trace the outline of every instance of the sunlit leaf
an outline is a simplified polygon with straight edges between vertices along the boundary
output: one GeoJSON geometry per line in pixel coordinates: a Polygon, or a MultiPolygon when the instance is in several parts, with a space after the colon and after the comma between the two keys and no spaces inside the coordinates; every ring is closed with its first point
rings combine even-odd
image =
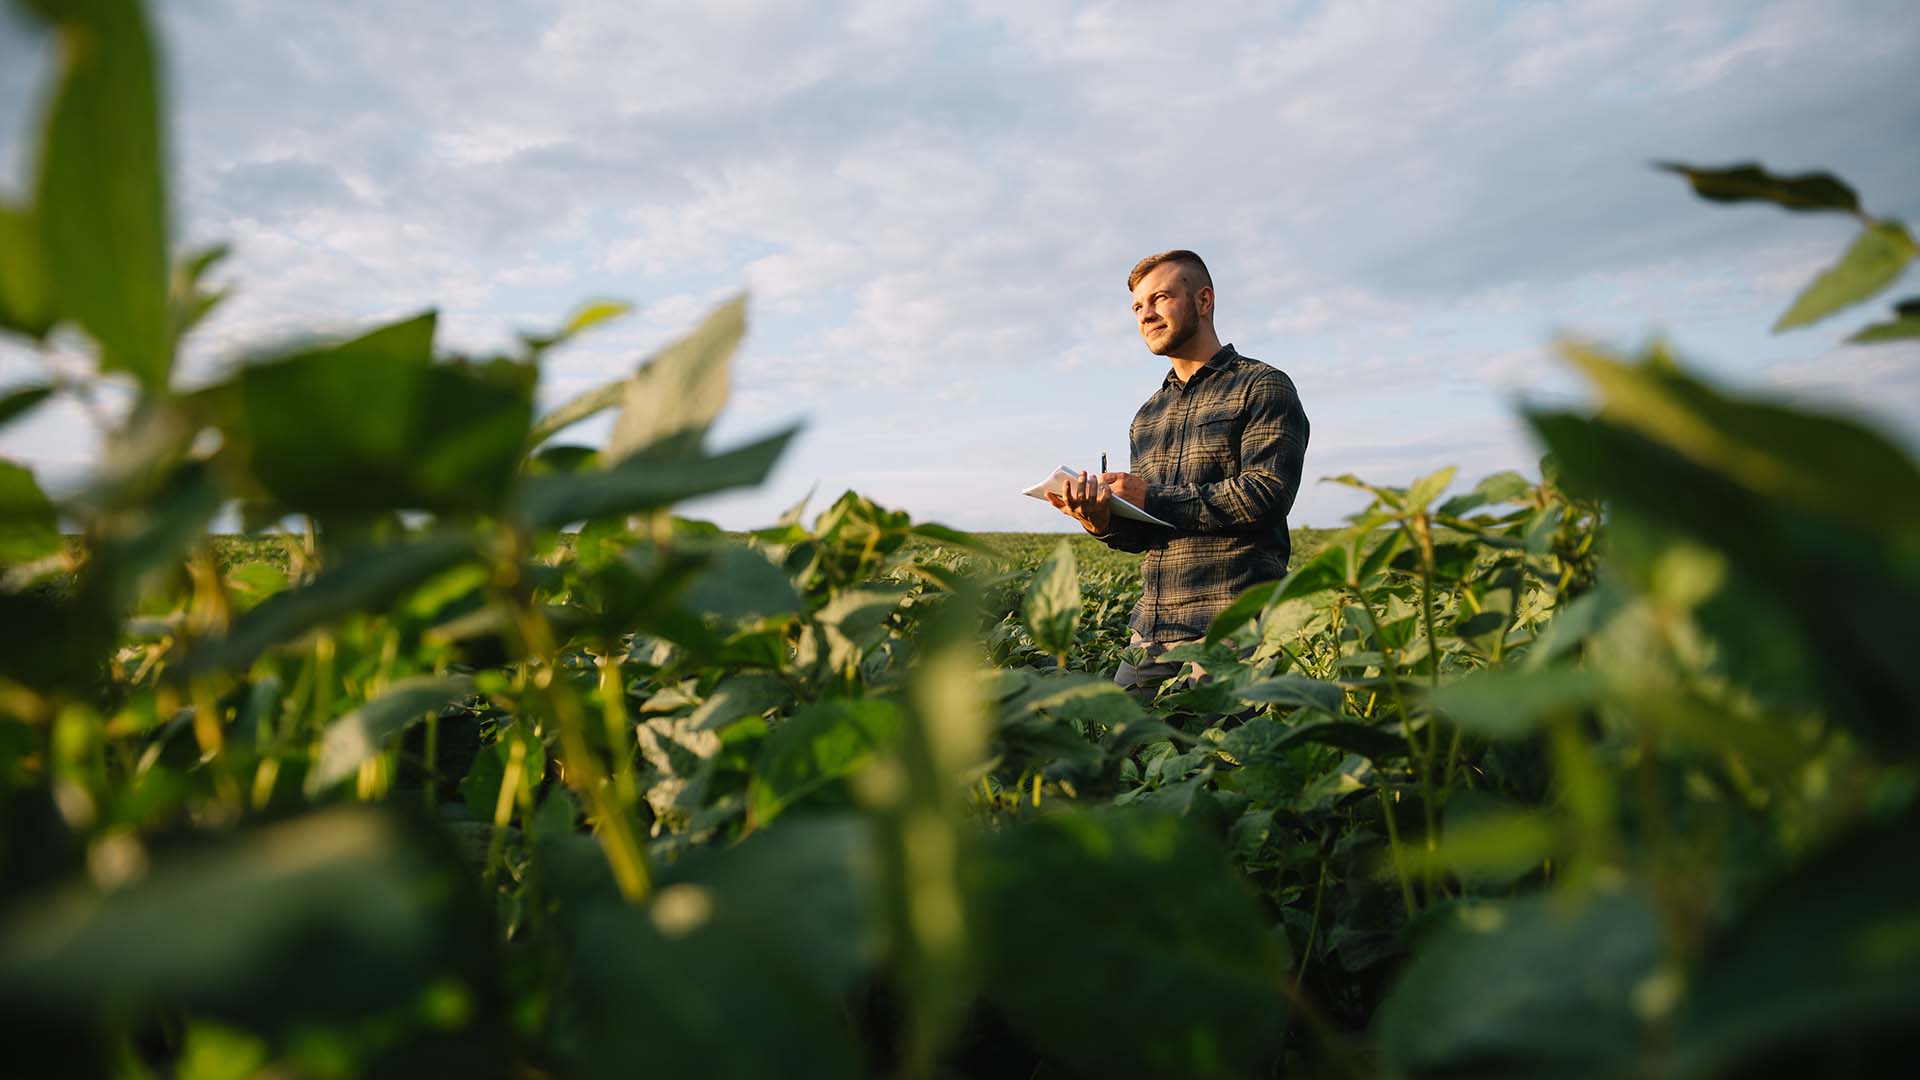
{"type": "Polygon", "coordinates": [[[1801,292],[1772,329],[1778,331],[1815,322],[1835,312],[1873,297],[1896,281],[1919,250],[1903,224],[1888,220],[1867,225],[1837,263],[1823,272],[1801,292]]]}
{"type": "Polygon", "coordinates": [[[746,299],[742,295],[716,309],[693,332],[654,355],[624,384],[620,412],[605,452],[607,460],[617,462],[647,447],[670,440],[697,437],[706,431],[725,403],[729,392],[729,361],[745,332],[746,299]]]}
{"type": "Polygon", "coordinates": [[[1534,485],[1519,473],[1510,470],[1496,473],[1484,478],[1472,491],[1449,499],[1439,507],[1437,512],[1444,516],[1458,516],[1483,506],[1504,504],[1525,500],[1534,490],[1534,485]]]}
{"type": "Polygon", "coordinates": [[[210,268],[231,254],[228,245],[220,244],[210,246],[186,256],[174,268],[170,288],[170,332],[175,345],[226,298],[227,291],[210,292],[201,287],[201,280],[210,268]]]}
{"type": "Polygon", "coordinates": [[[833,699],[816,704],[782,722],[763,743],[754,770],[748,798],[755,820],[763,825],[794,803],[835,780],[844,779],[869,760],[876,750],[891,745],[900,732],[901,716],[890,703],[880,700],[833,699]]]}
{"type": "MultiPolygon", "coordinates": [[[[1721,551],[1757,601],[1773,605],[1781,625],[1793,628],[1799,649],[1822,675],[1816,685],[1832,717],[1878,745],[1920,745],[1920,730],[1905,719],[1920,702],[1920,673],[1904,644],[1910,636],[1907,613],[1920,604],[1920,571],[1905,545],[1920,501],[1913,493],[1919,486],[1899,474],[1913,465],[1867,429],[1820,416],[1792,415],[1775,428],[1774,453],[1804,454],[1832,466],[1826,492],[1779,483],[1772,498],[1617,423],[1553,413],[1535,413],[1528,418],[1562,461],[1569,483],[1607,496],[1619,511],[1644,516],[1721,551]],[[1803,500],[1845,509],[1845,516],[1813,512],[1797,504],[1803,500]]],[[[1749,423],[1786,410],[1744,414],[1749,423]]]]}
{"type": "Polygon", "coordinates": [[[1241,630],[1264,610],[1280,587],[1280,582],[1267,582],[1252,586],[1243,592],[1214,618],[1204,639],[1206,643],[1219,643],[1241,630]]]}
{"type": "Polygon", "coordinates": [[[593,327],[629,315],[633,309],[632,304],[622,301],[601,299],[587,302],[575,310],[559,330],[550,334],[523,334],[522,338],[530,348],[537,352],[551,348],[566,342],[593,327]]]}
{"type": "MultiPolygon", "coordinates": [[[[1590,348],[1569,344],[1564,352],[1599,390],[1608,422],[1627,425],[1709,469],[1728,475],[1756,492],[1876,527],[1910,528],[1920,524],[1920,468],[1896,443],[1852,418],[1769,401],[1743,399],[1693,379],[1662,363],[1628,364],[1590,348]]],[[[1675,494],[1684,498],[1688,489],[1674,487],[1675,494]]]]}
{"type": "Polygon", "coordinates": [[[151,36],[141,5],[132,0],[94,0],[81,4],[41,5],[40,10],[55,20],[62,74],[47,127],[36,193],[37,217],[55,308],[78,322],[100,345],[104,368],[128,372],[151,392],[166,387],[172,359],[169,329],[167,196],[158,84],[151,36]]]}
{"type": "Polygon", "coordinates": [[[1406,509],[1411,513],[1424,512],[1431,502],[1450,486],[1457,471],[1455,467],[1449,466],[1417,480],[1409,487],[1405,500],[1406,509]]]}
{"type": "Polygon", "coordinates": [[[1082,615],[1082,600],[1076,559],[1069,541],[1061,540],[1049,557],[1035,572],[1022,604],[1022,617],[1036,645],[1044,651],[1055,656],[1063,656],[1072,649],[1075,631],[1082,615]]]}
{"type": "Polygon", "coordinates": [[[1895,318],[1889,321],[1869,325],[1847,338],[1848,343],[1862,344],[1904,340],[1920,338],[1920,297],[1904,299],[1895,305],[1895,318]]]}
{"type": "Polygon", "coordinates": [[[41,248],[40,230],[27,211],[0,204],[0,326],[38,339],[53,326],[55,315],[52,304],[48,271],[41,248]]]}

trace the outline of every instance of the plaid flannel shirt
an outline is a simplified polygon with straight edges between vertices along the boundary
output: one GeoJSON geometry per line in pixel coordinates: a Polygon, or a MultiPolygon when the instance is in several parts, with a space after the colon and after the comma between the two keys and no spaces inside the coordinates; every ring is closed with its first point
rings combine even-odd
{"type": "Polygon", "coordinates": [[[1176,526],[1171,529],[1114,516],[1099,540],[1122,551],[1143,552],[1143,594],[1133,613],[1131,627],[1152,645],[1202,638],[1214,618],[1247,587],[1285,576],[1291,552],[1287,516],[1298,490],[1310,428],[1291,378],[1273,366],[1239,355],[1229,343],[1183,384],[1170,372],[1160,388],[1140,407],[1130,427],[1131,470],[1147,481],[1146,511],[1176,526]]]}

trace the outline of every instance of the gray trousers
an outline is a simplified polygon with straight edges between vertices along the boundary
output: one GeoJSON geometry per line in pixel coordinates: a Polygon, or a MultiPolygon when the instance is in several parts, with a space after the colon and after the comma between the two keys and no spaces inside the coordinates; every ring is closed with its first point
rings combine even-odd
{"type": "MultiPolygon", "coordinates": [[[[1121,660],[1114,677],[1115,683],[1143,701],[1150,701],[1157,693],[1161,685],[1178,674],[1186,664],[1159,660],[1163,654],[1179,645],[1192,643],[1186,641],[1157,644],[1149,643],[1135,631],[1130,633],[1129,647],[1145,647],[1147,663],[1137,666],[1121,660]]],[[[1196,676],[1205,678],[1205,671],[1195,664],[1196,676]]]]}

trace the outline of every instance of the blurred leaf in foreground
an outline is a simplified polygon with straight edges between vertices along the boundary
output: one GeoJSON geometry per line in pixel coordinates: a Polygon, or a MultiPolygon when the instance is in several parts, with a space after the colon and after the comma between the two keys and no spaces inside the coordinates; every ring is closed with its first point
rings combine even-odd
{"type": "Polygon", "coordinates": [[[1653,909],[1638,896],[1596,896],[1575,910],[1548,895],[1507,902],[1464,901],[1439,913],[1445,924],[1431,931],[1403,978],[1376,1015],[1375,1033],[1388,1061],[1406,1075],[1543,1076],[1633,1076],[1645,1033],[1634,1000],[1656,973],[1660,931],[1653,909]]]}
{"type": "Polygon", "coordinates": [[[1784,176],[1772,174],[1757,164],[1747,163],[1720,168],[1706,168],[1671,162],[1661,162],[1656,167],[1684,176],[1701,197],[1718,202],[1766,201],[1794,211],[1832,211],[1858,213],[1860,209],[1857,195],[1849,185],[1825,172],[1784,176]]]}
{"type": "Polygon", "coordinates": [[[158,81],[152,39],[142,6],[133,0],[89,0],[85,3],[31,4],[54,21],[62,44],[60,81],[47,127],[36,195],[36,214],[56,309],[73,318],[100,344],[103,367],[130,373],[150,392],[166,388],[172,359],[169,325],[167,201],[158,81]]]}
{"type": "Polygon", "coordinates": [[[1905,227],[1896,220],[1868,224],[1837,263],[1823,272],[1801,292],[1772,329],[1778,331],[1808,324],[1872,297],[1891,285],[1917,254],[1915,242],[1905,227]]]}
{"type": "Polygon", "coordinates": [[[62,543],[55,511],[27,468],[0,459],[0,565],[27,561],[59,551],[62,543]]]}
{"type": "Polygon", "coordinates": [[[1281,987],[1287,964],[1250,894],[1216,845],[1188,820],[1130,810],[1093,814],[1075,811],[1051,815],[1003,833],[969,874],[987,998],[1027,1037],[1078,1074],[1183,1077],[1265,1075],[1287,1011],[1281,987]]]}
{"type": "MultiPolygon", "coordinates": [[[[136,849],[124,855],[136,883],[105,894],[90,884],[71,884],[14,905],[0,925],[0,1002],[54,1015],[131,1017],[155,1006],[184,1009],[267,1033],[368,1016],[406,1004],[419,986],[450,975],[484,998],[492,957],[490,916],[469,888],[457,860],[435,835],[385,811],[341,807],[152,856],[150,868],[136,849]]],[[[468,1040],[482,1053],[490,1034],[476,1029],[468,1040]]]]}
{"type": "Polygon", "coordinates": [[[1056,657],[1063,657],[1072,649],[1074,634],[1082,613],[1082,599],[1077,565],[1070,541],[1062,539],[1048,558],[1034,574],[1021,608],[1022,616],[1036,645],[1045,652],[1056,657]]]}

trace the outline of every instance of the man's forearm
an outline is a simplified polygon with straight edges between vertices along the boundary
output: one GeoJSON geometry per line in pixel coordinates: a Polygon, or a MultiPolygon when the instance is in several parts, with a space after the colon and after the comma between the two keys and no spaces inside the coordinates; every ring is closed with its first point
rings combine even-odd
{"type": "Polygon", "coordinates": [[[1293,500],[1293,493],[1286,482],[1269,472],[1249,471],[1228,479],[1211,483],[1149,484],[1145,510],[1185,531],[1207,533],[1232,531],[1283,517],[1293,500]]]}
{"type": "Polygon", "coordinates": [[[1144,552],[1153,545],[1158,527],[1114,515],[1109,518],[1105,531],[1098,531],[1088,528],[1089,536],[1116,550],[1135,553],[1144,552]]]}

